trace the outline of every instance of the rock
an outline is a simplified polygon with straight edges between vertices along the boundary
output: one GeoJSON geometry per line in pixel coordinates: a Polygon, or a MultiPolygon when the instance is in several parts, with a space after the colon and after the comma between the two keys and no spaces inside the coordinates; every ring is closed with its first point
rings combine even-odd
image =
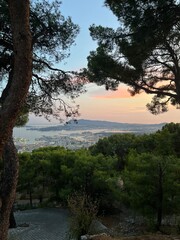
{"type": "Polygon", "coordinates": [[[19,224],[18,227],[29,227],[29,224],[25,223],[21,223],[23,224],[19,224]]]}
{"type": "Polygon", "coordinates": [[[94,235],[104,233],[109,233],[109,229],[99,221],[97,220],[93,220],[91,224],[90,225],[88,232],[88,235],[94,235]]]}
{"type": "Polygon", "coordinates": [[[81,238],[81,240],[88,240],[89,239],[88,235],[82,235],[81,238]]]}
{"type": "Polygon", "coordinates": [[[110,238],[106,238],[109,236],[105,233],[100,233],[102,234],[90,235],[85,235],[81,236],[81,240],[93,240],[104,239],[108,239],[110,238]]]}
{"type": "Polygon", "coordinates": [[[89,239],[92,240],[90,239],[94,240],[98,240],[103,239],[101,240],[105,239],[103,240],[108,239],[109,239],[108,235],[106,233],[102,233],[102,234],[93,235],[89,236],[89,239]]]}

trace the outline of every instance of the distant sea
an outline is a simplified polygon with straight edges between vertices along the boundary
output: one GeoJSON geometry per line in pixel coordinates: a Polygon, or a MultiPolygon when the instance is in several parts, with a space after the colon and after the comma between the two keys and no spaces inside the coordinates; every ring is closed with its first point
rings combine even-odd
{"type": "Polygon", "coordinates": [[[56,136],[60,137],[65,136],[75,135],[75,134],[79,135],[85,132],[90,132],[94,134],[102,132],[115,133],[124,133],[128,132],[135,133],[149,133],[154,132],[162,128],[162,126],[166,124],[165,123],[157,124],[135,124],[121,123],[104,121],[86,120],[79,120],[77,124],[71,122],[70,124],[64,125],[35,125],[16,128],[14,128],[13,135],[15,139],[24,139],[30,144],[35,142],[35,141],[43,136],[51,137],[56,136]]]}
{"type": "Polygon", "coordinates": [[[26,139],[30,145],[31,144],[33,143],[37,140],[35,139],[38,139],[43,136],[52,136],[56,135],[56,132],[54,131],[43,132],[43,134],[41,131],[35,130],[29,130],[29,126],[28,128],[26,127],[20,127],[16,128],[16,126],[13,131],[13,135],[15,139],[26,139]]]}

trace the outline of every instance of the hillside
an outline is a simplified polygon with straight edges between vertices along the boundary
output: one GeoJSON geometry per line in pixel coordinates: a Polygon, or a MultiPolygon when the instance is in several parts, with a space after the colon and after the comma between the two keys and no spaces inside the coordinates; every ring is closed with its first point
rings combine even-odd
{"type": "Polygon", "coordinates": [[[56,125],[44,127],[28,126],[27,127],[28,130],[45,131],[58,131],[65,130],[67,131],[84,130],[103,129],[110,130],[114,129],[120,131],[137,132],[141,133],[145,133],[154,132],[162,128],[165,124],[166,123],[154,124],[138,124],[122,123],[106,121],[92,120],[87,120],[81,119],[77,121],[70,121],[67,123],[63,125],[56,125]]]}

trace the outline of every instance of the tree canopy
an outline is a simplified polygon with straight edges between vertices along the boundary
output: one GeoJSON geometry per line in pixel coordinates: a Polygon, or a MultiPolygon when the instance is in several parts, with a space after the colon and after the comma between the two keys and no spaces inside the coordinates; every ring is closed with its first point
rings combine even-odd
{"type": "Polygon", "coordinates": [[[112,199],[112,194],[116,199],[118,190],[116,182],[117,180],[117,175],[115,171],[114,172],[117,158],[108,156],[106,157],[101,154],[93,156],[91,154],[88,150],[83,149],[74,151],[66,149],[62,147],[46,147],[35,150],[31,153],[23,153],[19,154],[20,162],[20,168],[19,185],[18,189],[21,193],[29,192],[30,196],[29,198],[32,205],[32,195],[42,199],[45,197],[58,202],[67,203],[68,196],[75,192],[83,192],[90,196],[94,199],[98,199],[102,208],[105,207],[112,207],[113,202],[112,199]]]}
{"type": "Polygon", "coordinates": [[[93,155],[101,153],[105,156],[116,156],[118,163],[121,163],[121,168],[114,168],[119,174],[119,195],[121,196],[121,200],[128,208],[133,209],[149,219],[153,220],[157,228],[161,226],[163,218],[174,213],[176,214],[180,211],[179,204],[180,199],[179,194],[179,187],[180,181],[179,174],[180,168],[179,147],[179,138],[180,124],[170,123],[163,126],[163,128],[155,133],[141,135],[125,134],[116,134],[106,138],[101,139],[89,149],[93,155]]]}
{"type": "Polygon", "coordinates": [[[156,223],[157,229],[161,226],[163,218],[169,214],[175,213],[179,212],[179,193],[178,189],[179,185],[179,179],[178,175],[180,163],[180,159],[169,155],[169,156],[154,155],[153,153],[143,153],[138,155],[136,151],[132,151],[128,157],[128,163],[125,169],[122,174],[122,178],[124,183],[123,187],[122,196],[124,203],[135,209],[143,214],[144,216],[153,217],[156,223]]]}
{"type": "Polygon", "coordinates": [[[105,4],[116,16],[119,22],[119,26],[116,30],[106,27],[91,25],[90,30],[91,37],[98,42],[98,48],[90,53],[88,60],[88,68],[86,72],[90,81],[96,82],[99,85],[105,85],[107,89],[117,89],[119,83],[125,83],[129,88],[130,93],[133,95],[143,92],[153,95],[151,103],[147,104],[147,108],[154,114],[162,113],[168,110],[168,105],[171,104],[179,108],[180,100],[180,64],[179,60],[180,46],[180,2],[175,0],[157,1],[153,0],[147,1],[142,0],[134,1],[124,1],[106,0],[105,4]]]}
{"type": "MultiPolygon", "coordinates": [[[[55,0],[50,3],[45,0],[40,1],[32,1],[30,8],[30,26],[32,34],[33,62],[33,71],[31,85],[26,103],[26,109],[31,112],[33,112],[37,115],[43,115],[47,117],[51,115],[58,117],[61,111],[64,111],[66,116],[76,116],[78,113],[78,106],[73,107],[68,105],[63,99],[63,93],[72,98],[78,95],[82,90],[83,82],[81,78],[78,82],[73,72],[67,72],[57,68],[57,64],[65,58],[69,56],[69,48],[73,43],[79,31],[79,27],[73,23],[70,17],[66,18],[60,13],[60,1],[55,0]]],[[[13,75],[14,61],[13,63],[14,56],[13,52],[12,33],[9,19],[8,8],[6,1],[2,0],[0,2],[0,30],[1,34],[0,43],[0,66],[1,76],[0,81],[2,86],[6,86],[2,92],[0,99],[0,103],[2,103],[7,95],[11,84],[11,79],[13,75]]]]}

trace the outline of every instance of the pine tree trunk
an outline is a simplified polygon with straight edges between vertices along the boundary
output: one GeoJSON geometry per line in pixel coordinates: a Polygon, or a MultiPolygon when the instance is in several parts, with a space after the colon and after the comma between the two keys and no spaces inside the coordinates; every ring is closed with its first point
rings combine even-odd
{"type": "Polygon", "coordinates": [[[162,223],[162,218],[163,206],[162,208],[163,202],[163,177],[162,168],[163,167],[159,166],[159,176],[158,191],[158,201],[157,216],[157,229],[158,231],[162,223]]]}
{"type": "Polygon", "coordinates": [[[30,208],[32,209],[33,208],[32,197],[32,190],[31,183],[29,183],[29,198],[30,208]]]}
{"type": "Polygon", "coordinates": [[[9,225],[9,220],[12,207],[13,204],[15,199],[16,189],[18,174],[19,165],[18,160],[16,148],[15,148],[12,137],[11,136],[8,142],[5,146],[4,148],[3,157],[4,167],[1,180],[0,197],[1,201],[0,222],[0,240],[7,240],[7,236],[9,225]]]}
{"type": "Polygon", "coordinates": [[[32,40],[30,31],[29,18],[29,0],[9,0],[5,2],[7,2],[9,10],[11,25],[12,29],[13,43],[14,63],[13,74],[11,85],[6,94],[6,97],[0,107],[0,159],[4,156],[6,156],[3,167],[3,173],[1,177],[0,190],[0,240],[7,240],[10,213],[11,211],[15,196],[17,182],[18,170],[18,162],[17,153],[13,142],[12,135],[12,131],[15,124],[17,118],[23,106],[27,96],[29,87],[31,82],[32,74],[32,40]]]}
{"type": "Polygon", "coordinates": [[[0,108],[0,158],[2,155],[3,149],[6,143],[11,135],[12,130],[15,124],[17,118],[21,110],[24,105],[28,92],[32,77],[32,40],[30,31],[29,20],[29,0],[7,0],[10,16],[12,30],[13,42],[13,52],[14,56],[13,73],[12,81],[5,98],[0,108]]]}
{"type": "Polygon", "coordinates": [[[16,228],[17,227],[16,222],[14,215],[14,212],[12,207],[9,220],[9,228],[16,228]]]}

